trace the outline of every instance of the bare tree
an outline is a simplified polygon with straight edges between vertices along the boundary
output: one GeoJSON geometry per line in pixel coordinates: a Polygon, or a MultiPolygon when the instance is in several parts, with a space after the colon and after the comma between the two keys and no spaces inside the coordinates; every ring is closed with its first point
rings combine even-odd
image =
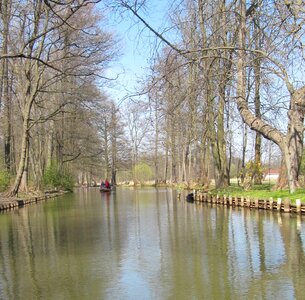
{"type": "MultiPolygon", "coordinates": [[[[293,78],[294,61],[298,61],[303,68],[304,60],[302,53],[302,39],[304,35],[304,1],[292,2],[279,1],[273,2],[253,1],[247,6],[245,1],[236,2],[232,1],[183,1],[182,3],[197,3],[198,7],[197,27],[201,34],[200,44],[173,43],[160,32],[156,31],[141,15],[141,9],[146,2],[129,2],[122,0],[117,2],[125,9],[129,10],[144,26],[150,30],[168,47],[188,63],[199,62],[205,83],[205,100],[210,129],[209,137],[211,141],[215,161],[219,175],[225,175],[226,163],[225,137],[223,127],[225,92],[227,85],[232,84],[237,80],[236,93],[236,101],[238,109],[243,120],[250,128],[279,146],[284,156],[287,169],[289,189],[292,193],[299,186],[298,179],[300,163],[303,150],[303,132],[305,87],[299,79],[293,78]],[[261,70],[265,70],[263,75],[280,88],[283,93],[288,92],[290,100],[285,103],[288,110],[286,131],[270,122],[262,110],[264,105],[259,94],[261,80],[259,75],[261,70]],[[245,69],[254,66],[255,74],[255,89],[256,109],[247,100],[250,95],[250,89],[247,96],[246,86],[250,82],[248,74],[245,69]],[[253,22],[253,15],[257,24],[259,24],[251,38],[249,27],[253,22]],[[264,37],[259,49],[257,41],[253,50],[253,43],[248,41],[253,37],[258,41],[260,36],[264,37]],[[215,99],[220,99],[218,109],[218,119],[214,116],[215,99]],[[217,126],[213,128],[210,119],[217,120],[217,126]],[[219,76],[219,71],[224,68],[223,77],[219,76]],[[220,68],[216,68],[215,62],[219,62],[220,68]],[[251,62],[254,57],[255,63],[251,62]]],[[[258,161],[260,139],[258,135],[257,140],[257,163],[258,161]]],[[[274,112],[281,108],[271,107],[274,112]]],[[[183,25],[186,29],[188,25],[186,21],[183,25]]],[[[179,3],[178,7],[183,4],[179,3]]]]}
{"type": "MultiPolygon", "coordinates": [[[[65,134],[64,130],[70,126],[70,115],[75,109],[75,102],[82,103],[86,94],[82,91],[88,83],[101,75],[103,70],[114,56],[114,43],[111,35],[103,32],[97,27],[100,17],[93,13],[93,2],[81,1],[75,6],[73,2],[65,4],[49,1],[35,2],[19,3],[16,9],[20,11],[12,21],[16,25],[13,34],[19,38],[14,40],[15,44],[11,46],[12,52],[2,54],[1,58],[5,61],[9,59],[14,61],[17,85],[16,91],[22,116],[21,145],[19,165],[14,185],[10,191],[10,195],[16,195],[21,186],[22,178],[26,179],[29,162],[34,160],[28,155],[32,152],[30,142],[35,143],[35,139],[30,139],[30,131],[38,124],[52,120],[53,124],[50,133],[51,140],[56,137],[57,151],[49,151],[48,154],[57,152],[57,157],[60,167],[78,157],[80,154],[71,155],[65,152],[68,148],[72,149],[70,142],[70,137],[65,134]]],[[[53,148],[54,143],[49,145],[49,150],[53,148]]],[[[22,186],[26,189],[26,180],[22,186]]]]}
{"type": "MultiPolygon", "coordinates": [[[[305,87],[295,88],[288,76],[287,70],[284,65],[279,62],[275,59],[270,58],[267,53],[260,51],[262,59],[270,60],[274,67],[273,71],[283,79],[290,96],[288,115],[288,126],[285,134],[278,129],[264,121],[263,119],[256,115],[250,110],[246,101],[245,90],[245,81],[246,75],[245,71],[246,63],[246,22],[247,18],[246,11],[246,2],[242,0],[239,3],[239,11],[240,15],[239,24],[238,62],[237,63],[238,77],[237,100],[238,108],[243,119],[248,126],[261,134],[268,139],[271,140],[279,146],[283,154],[287,168],[289,189],[292,194],[299,185],[298,179],[300,164],[303,151],[304,107],[305,91],[305,87]]],[[[281,17],[283,12],[279,11],[281,17]]],[[[285,16],[289,19],[289,14],[285,16]]]]}

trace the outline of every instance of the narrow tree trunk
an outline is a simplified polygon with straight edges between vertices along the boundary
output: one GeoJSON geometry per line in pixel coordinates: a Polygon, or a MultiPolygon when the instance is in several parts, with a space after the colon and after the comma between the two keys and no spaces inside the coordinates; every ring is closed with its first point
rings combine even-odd
{"type": "Polygon", "coordinates": [[[20,186],[19,190],[24,192],[28,192],[28,183],[29,165],[29,138],[27,139],[26,152],[26,156],[24,166],[24,168],[20,184],[20,186]]]}
{"type": "Polygon", "coordinates": [[[64,149],[64,144],[65,144],[64,140],[65,136],[64,132],[65,124],[65,113],[63,112],[61,112],[60,116],[59,127],[57,133],[57,166],[59,171],[61,172],[63,171],[64,153],[63,155],[64,149]]]}
{"type": "Polygon", "coordinates": [[[5,72],[5,78],[3,82],[4,86],[3,101],[4,99],[4,116],[5,120],[4,129],[5,130],[4,135],[4,144],[5,162],[6,168],[9,173],[11,173],[11,150],[12,136],[11,115],[11,100],[9,94],[9,86],[7,78],[8,78],[8,67],[6,63],[5,72]]]}
{"type": "MultiPolygon", "coordinates": [[[[240,12],[239,19],[240,17],[239,24],[238,45],[240,49],[238,52],[237,71],[237,94],[238,100],[242,101],[246,107],[247,106],[246,95],[246,82],[245,59],[245,52],[244,52],[246,33],[246,7],[245,0],[240,0],[239,3],[240,7],[239,8],[240,12]]],[[[241,183],[243,184],[245,175],[245,164],[246,142],[246,135],[245,135],[247,131],[246,124],[244,124],[243,150],[242,165],[241,183]]]]}
{"type": "Polygon", "coordinates": [[[157,102],[155,102],[155,148],[154,155],[155,173],[155,185],[159,184],[158,183],[158,179],[159,165],[158,151],[159,141],[159,134],[158,117],[157,102]]]}
{"type": "Polygon", "coordinates": [[[46,148],[46,168],[48,168],[51,166],[53,158],[53,152],[54,148],[53,150],[54,132],[54,121],[50,121],[49,130],[47,131],[46,142],[47,143],[46,148]]]}
{"type": "Polygon", "coordinates": [[[117,123],[116,109],[114,103],[112,103],[111,114],[111,127],[112,131],[111,138],[111,150],[112,154],[111,155],[112,159],[111,176],[111,181],[113,186],[115,187],[117,183],[116,180],[117,159],[117,134],[116,136],[117,128],[118,124],[117,123]]]}
{"type": "Polygon", "coordinates": [[[177,181],[177,155],[176,142],[175,129],[175,125],[173,120],[171,120],[171,181],[172,183],[176,183],[177,181]]]}
{"type": "Polygon", "coordinates": [[[217,187],[226,187],[228,183],[228,180],[226,170],[227,166],[226,145],[225,136],[224,123],[224,119],[225,97],[225,86],[224,77],[222,81],[220,84],[220,90],[219,95],[220,93],[218,109],[217,128],[217,150],[218,156],[217,158],[219,161],[218,165],[219,167],[218,171],[219,175],[217,187]]]}
{"type": "MultiPolygon", "coordinates": [[[[228,138],[229,140],[227,144],[229,144],[228,147],[228,158],[226,170],[227,174],[228,186],[230,186],[231,171],[232,157],[232,153],[233,135],[231,125],[232,118],[230,105],[228,101],[227,103],[227,123],[226,125],[228,134],[228,138]]],[[[231,97],[229,96],[228,96],[229,98],[231,97]]],[[[237,177],[238,179],[238,176],[237,177]]]]}
{"type": "MultiPolygon", "coordinates": [[[[260,105],[261,107],[260,98],[260,92],[261,74],[260,59],[258,55],[256,55],[254,66],[255,88],[254,103],[255,101],[255,114],[257,118],[261,118],[260,105]]],[[[262,179],[260,171],[261,167],[261,134],[258,132],[256,132],[255,141],[255,166],[254,183],[257,184],[262,184],[262,179]]],[[[259,20],[254,19],[254,27],[255,43],[255,47],[258,51],[260,48],[260,35],[259,20]]]]}
{"type": "Polygon", "coordinates": [[[163,177],[164,175],[163,179],[165,183],[167,182],[168,178],[169,161],[169,136],[167,132],[166,137],[165,154],[165,158],[164,173],[163,177]]]}
{"type": "Polygon", "coordinates": [[[245,177],[246,171],[246,152],[247,148],[248,134],[248,129],[246,124],[244,122],[243,124],[243,136],[242,153],[241,171],[240,177],[241,179],[241,184],[243,185],[245,177]]]}
{"type": "MultiPolygon", "coordinates": [[[[219,167],[218,172],[220,176],[219,177],[218,187],[227,187],[229,180],[227,177],[227,153],[226,136],[224,123],[225,115],[226,89],[230,76],[231,63],[228,64],[226,60],[219,60],[218,67],[218,73],[221,74],[219,80],[220,80],[219,85],[218,91],[219,99],[217,115],[217,149],[219,164],[218,162],[219,167]]],[[[222,28],[221,29],[219,37],[217,37],[217,44],[227,46],[227,38],[226,34],[227,30],[226,11],[226,0],[222,0],[220,4],[220,19],[218,27],[222,28]]]]}
{"type": "Polygon", "coordinates": [[[109,146],[108,129],[108,125],[106,119],[104,121],[104,148],[105,166],[105,176],[108,180],[109,176],[109,146]]]}

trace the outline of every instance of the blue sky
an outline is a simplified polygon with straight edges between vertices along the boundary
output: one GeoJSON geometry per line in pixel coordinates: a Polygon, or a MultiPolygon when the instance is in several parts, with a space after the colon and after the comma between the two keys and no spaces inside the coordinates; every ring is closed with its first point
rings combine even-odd
{"type": "MultiPolygon", "coordinates": [[[[112,16],[109,26],[111,31],[114,31],[120,39],[120,46],[121,56],[117,61],[113,63],[107,72],[107,77],[115,77],[119,74],[119,78],[114,82],[112,82],[112,86],[106,89],[111,99],[120,104],[126,95],[133,93],[141,76],[143,76],[149,66],[149,60],[152,54],[154,42],[154,35],[147,29],[143,30],[143,25],[137,21],[135,17],[130,14],[125,13],[123,17],[117,16],[112,16]]],[[[142,12],[141,16],[145,18],[153,28],[157,29],[162,25],[164,25],[165,19],[167,1],[150,0],[146,11],[142,12]]]]}

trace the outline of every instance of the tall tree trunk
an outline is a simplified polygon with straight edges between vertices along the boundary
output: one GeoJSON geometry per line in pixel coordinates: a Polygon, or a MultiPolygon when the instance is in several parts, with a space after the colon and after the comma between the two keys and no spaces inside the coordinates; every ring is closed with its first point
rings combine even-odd
{"type": "Polygon", "coordinates": [[[116,108],[114,104],[115,103],[112,103],[111,112],[111,128],[112,132],[111,137],[111,155],[112,159],[111,174],[111,181],[113,186],[116,186],[117,182],[116,181],[117,159],[117,136],[116,134],[118,125],[117,123],[116,108]]]}
{"type": "MultiPolygon", "coordinates": [[[[227,161],[225,129],[224,123],[225,113],[226,92],[226,88],[228,81],[230,77],[229,75],[231,67],[231,63],[227,64],[226,60],[219,60],[218,67],[218,73],[221,74],[220,77],[218,96],[219,101],[218,105],[217,126],[217,140],[218,166],[219,166],[218,171],[219,176],[218,181],[217,187],[226,187],[229,182],[229,178],[227,178],[227,171],[226,173],[227,165],[227,161]]],[[[220,33],[218,38],[217,36],[217,44],[227,46],[227,38],[226,34],[227,30],[226,19],[226,0],[222,0],[220,4],[220,19],[218,27],[220,27],[220,33]]]]}
{"type": "MultiPolygon", "coordinates": [[[[214,119],[211,113],[212,106],[211,101],[212,103],[211,97],[212,99],[211,91],[213,91],[213,88],[210,88],[209,71],[211,66],[211,62],[208,58],[203,61],[203,68],[204,72],[203,76],[205,85],[203,86],[202,90],[206,90],[203,96],[204,101],[203,106],[205,107],[205,111],[204,122],[207,126],[206,134],[204,134],[202,142],[203,146],[206,146],[203,151],[203,162],[204,166],[202,167],[202,171],[204,175],[204,180],[209,187],[210,181],[210,171],[211,161],[210,163],[211,155],[211,148],[213,149],[214,142],[216,137],[215,138],[211,137],[211,133],[213,132],[213,128],[211,128],[214,123],[210,121],[214,119]]],[[[207,46],[207,35],[204,20],[205,6],[205,1],[201,0],[198,0],[198,13],[201,43],[201,46],[204,50],[207,46]]],[[[202,51],[201,54],[203,57],[207,55],[207,51],[202,51]]]]}
{"type": "Polygon", "coordinates": [[[166,132],[166,136],[165,153],[165,160],[163,178],[164,182],[166,183],[168,179],[169,160],[169,136],[168,132],[166,132]]]}
{"type": "Polygon", "coordinates": [[[29,142],[29,138],[27,139],[26,152],[26,156],[24,166],[24,168],[20,184],[20,186],[19,190],[24,192],[28,192],[28,185],[29,167],[29,148],[30,144],[29,142]]]}
{"type": "Polygon", "coordinates": [[[279,144],[284,156],[287,169],[288,179],[288,183],[291,193],[295,192],[296,188],[300,186],[299,181],[299,175],[301,160],[303,153],[303,138],[304,124],[305,102],[305,86],[292,94],[291,105],[288,114],[289,124],[288,128],[287,133],[284,139],[284,143],[279,144]]]}
{"type": "MultiPolygon", "coordinates": [[[[232,118],[231,111],[230,103],[228,101],[227,104],[227,124],[226,124],[228,135],[228,157],[227,165],[226,169],[228,182],[228,186],[230,185],[231,171],[232,157],[232,153],[233,135],[231,125],[232,118]]],[[[228,97],[230,98],[229,95],[228,97]]]]}
{"type": "Polygon", "coordinates": [[[30,117],[30,113],[31,107],[33,103],[33,99],[30,99],[26,100],[26,105],[24,109],[23,120],[22,132],[21,147],[21,154],[18,168],[14,184],[12,188],[9,193],[10,196],[16,196],[18,193],[21,183],[26,165],[27,162],[26,162],[28,154],[29,131],[30,117]]]}
{"type": "Polygon", "coordinates": [[[159,165],[158,151],[159,143],[159,130],[158,121],[158,117],[157,100],[155,103],[155,135],[154,156],[155,174],[155,185],[159,184],[158,183],[158,179],[159,165]]]}
{"type": "Polygon", "coordinates": [[[246,173],[246,154],[248,139],[248,129],[246,124],[244,122],[243,124],[243,128],[242,153],[241,170],[240,179],[241,177],[241,183],[243,186],[246,173]]]}
{"type": "Polygon", "coordinates": [[[177,153],[176,144],[175,127],[174,122],[175,121],[171,120],[171,158],[171,183],[176,183],[177,181],[177,153]]]}
{"type": "Polygon", "coordinates": [[[5,73],[3,83],[3,87],[4,113],[4,146],[5,162],[6,168],[9,173],[11,173],[12,166],[11,165],[11,150],[12,136],[11,115],[11,99],[9,93],[9,88],[8,75],[9,77],[7,60],[5,58],[4,61],[6,61],[5,66],[5,73]]]}
{"type": "Polygon", "coordinates": [[[51,166],[53,158],[54,151],[53,146],[54,148],[53,142],[54,144],[54,122],[55,121],[51,120],[47,131],[46,142],[47,143],[46,148],[46,168],[52,167],[51,166]]]}
{"type": "Polygon", "coordinates": [[[64,150],[65,144],[64,140],[65,136],[64,129],[65,131],[65,112],[61,112],[60,114],[59,127],[57,131],[57,166],[59,171],[61,172],[63,171],[64,155],[64,150]]]}
{"type": "Polygon", "coordinates": [[[218,112],[217,123],[217,154],[216,160],[217,158],[218,162],[216,165],[218,166],[217,172],[218,170],[218,177],[217,188],[222,188],[227,186],[228,184],[228,180],[226,170],[227,166],[226,143],[225,139],[224,120],[225,97],[225,82],[221,82],[220,85],[218,112]]]}
{"type": "Polygon", "coordinates": [[[105,178],[108,179],[109,179],[109,146],[108,127],[107,121],[105,118],[104,123],[104,148],[105,166],[105,178]]]}
{"type": "MultiPolygon", "coordinates": [[[[222,188],[228,185],[227,170],[226,142],[225,141],[224,113],[226,94],[226,86],[229,78],[227,73],[230,71],[230,65],[227,66],[224,60],[219,59],[216,66],[214,59],[205,59],[204,63],[206,91],[206,106],[208,117],[209,138],[210,138],[215,167],[215,184],[217,188],[222,188]],[[214,65],[217,71],[219,81],[217,85],[211,79],[213,74],[212,71],[214,65]],[[212,121],[212,120],[216,120],[216,124],[212,121]]],[[[215,34],[208,38],[213,40],[215,45],[219,45],[226,46],[226,13],[226,1],[224,0],[220,3],[218,14],[219,12],[219,19],[215,20],[214,25],[215,34]]],[[[205,8],[205,4],[203,0],[198,0],[199,22],[203,49],[208,48],[207,36],[204,20],[205,8]]],[[[202,56],[207,56],[206,51],[202,51],[202,56]]]]}
{"type": "Polygon", "coordinates": [[[203,185],[207,187],[209,187],[210,183],[210,163],[211,165],[210,158],[210,151],[211,147],[210,144],[210,140],[204,137],[203,138],[201,143],[202,145],[200,151],[200,175],[202,182],[203,185]]]}
{"type": "Polygon", "coordinates": [[[277,129],[268,124],[260,118],[256,117],[249,109],[247,103],[245,95],[245,64],[245,54],[246,16],[246,5],[245,0],[240,0],[240,12],[239,33],[238,46],[237,77],[237,105],[240,113],[245,123],[252,129],[262,134],[266,138],[277,144],[280,148],[285,159],[287,170],[289,190],[293,194],[299,185],[298,180],[301,159],[303,152],[303,140],[304,120],[305,98],[305,87],[294,90],[289,82],[285,82],[291,95],[289,111],[288,112],[288,128],[285,135],[277,129]]]}
{"type": "MultiPolygon", "coordinates": [[[[9,90],[9,69],[8,58],[4,58],[2,61],[1,87],[0,93],[3,95],[4,111],[4,149],[5,163],[7,171],[11,174],[11,138],[12,134],[11,133],[12,129],[11,124],[11,100],[9,90]]],[[[11,7],[10,9],[11,4],[9,0],[3,0],[1,7],[1,16],[3,25],[2,34],[2,54],[8,54],[8,43],[9,31],[10,15],[11,7]]],[[[1,108],[1,101],[0,106],[1,108]]]]}
{"type": "MultiPolygon", "coordinates": [[[[261,118],[260,105],[261,107],[260,98],[260,92],[261,74],[260,59],[258,54],[256,54],[254,65],[255,90],[254,100],[255,106],[255,114],[257,118],[261,118]]],[[[262,184],[262,177],[260,172],[261,166],[261,140],[262,140],[260,132],[256,132],[255,141],[255,166],[254,183],[257,184],[262,184]]],[[[261,33],[259,25],[259,21],[258,19],[254,19],[254,28],[255,42],[255,46],[256,50],[260,50],[260,42],[261,38],[260,37],[261,33]]]]}

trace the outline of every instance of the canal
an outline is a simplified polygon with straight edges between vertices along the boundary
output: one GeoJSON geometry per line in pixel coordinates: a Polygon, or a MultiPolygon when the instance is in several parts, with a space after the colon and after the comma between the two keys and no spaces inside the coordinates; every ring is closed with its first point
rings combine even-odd
{"type": "Polygon", "coordinates": [[[0,299],[184,299],[304,299],[303,293],[305,280],[305,218],[297,215],[288,215],[266,211],[187,203],[183,200],[178,200],[173,190],[165,188],[153,189],[118,188],[116,192],[101,194],[98,189],[77,189],[73,194],[67,194],[58,198],[0,215],[0,299]]]}

